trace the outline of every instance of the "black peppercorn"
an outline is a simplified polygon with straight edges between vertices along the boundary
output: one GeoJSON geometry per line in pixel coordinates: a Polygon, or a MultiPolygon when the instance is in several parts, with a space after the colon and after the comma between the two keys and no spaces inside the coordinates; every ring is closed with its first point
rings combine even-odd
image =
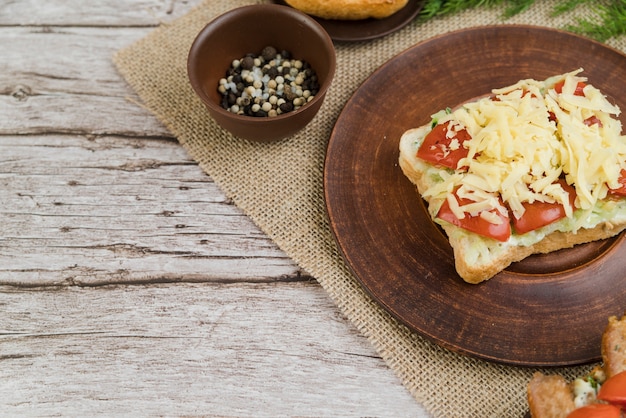
{"type": "Polygon", "coordinates": [[[282,104],[279,107],[283,113],[287,113],[292,111],[294,107],[292,102],[286,102],[282,104]]]}
{"type": "Polygon", "coordinates": [[[241,67],[246,70],[251,70],[254,66],[254,58],[250,57],[251,56],[247,56],[243,58],[241,62],[241,67]]]}
{"type": "Polygon", "coordinates": [[[278,75],[278,71],[276,67],[274,66],[273,66],[268,69],[267,73],[270,78],[275,79],[278,75]]]}
{"type": "Polygon", "coordinates": [[[272,46],[268,46],[263,49],[263,50],[261,54],[262,58],[267,62],[268,62],[275,58],[277,54],[277,50],[273,47],[272,46]]]}

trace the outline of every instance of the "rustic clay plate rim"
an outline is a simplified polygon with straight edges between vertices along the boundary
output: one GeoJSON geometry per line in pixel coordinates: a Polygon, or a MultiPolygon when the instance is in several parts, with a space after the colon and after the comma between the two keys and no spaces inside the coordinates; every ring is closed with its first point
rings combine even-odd
{"type": "MultiPolygon", "coordinates": [[[[365,41],[383,37],[400,29],[407,25],[416,18],[424,6],[425,0],[409,0],[406,6],[394,14],[384,19],[368,19],[352,21],[344,20],[332,20],[319,18],[315,16],[310,16],[315,20],[323,27],[334,41],[343,42],[350,42],[365,41]]],[[[278,4],[287,5],[286,1],[280,0],[272,0],[278,4]]]]}
{"type": "MultiPolygon", "coordinates": [[[[619,67],[626,68],[626,57],[621,52],[594,41],[558,30],[524,25],[500,25],[459,30],[420,43],[393,58],[377,70],[357,89],[340,114],[330,137],[324,169],[324,192],[331,229],[346,265],[373,299],[407,327],[439,345],[458,353],[500,363],[523,366],[560,366],[586,363],[599,360],[601,334],[609,316],[622,314],[626,308],[626,278],[622,276],[626,263],[619,255],[626,245],[624,235],[545,256],[533,256],[480,285],[467,285],[455,273],[451,249],[444,234],[430,221],[423,203],[397,165],[397,141],[404,130],[421,125],[443,105],[452,106],[510,83],[496,82],[485,91],[473,91],[457,103],[441,103],[431,110],[403,115],[391,98],[397,91],[426,102],[438,95],[431,86],[409,90],[391,81],[408,68],[427,74],[413,76],[433,81],[435,77],[444,78],[439,85],[458,86],[459,80],[446,80],[445,68],[429,69],[428,65],[442,64],[452,60],[473,61],[464,45],[482,41],[485,61],[503,59],[503,70],[520,73],[503,76],[494,73],[494,79],[509,77],[511,84],[533,71],[532,65],[537,64],[539,78],[576,69],[570,56],[549,58],[546,64],[543,54],[554,53],[554,43],[562,47],[575,45],[590,81],[604,91],[603,71],[622,77],[609,77],[615,88],[612,92],[621,108],[626,109],[626,82],[619,67]],[[521,62],[519,72],[506,53],[495,46],[501,37],[526,41],[517,45],[518,53],[530,60],[527,67],[521,62]],[[440,55],[452,45],[456,46],[454,54],[440,55]],[[615,64],[604,71],[605,61],[615,64]],[[368,104],[373,101],[377,107],[373,111],[368,104]]],[[[469,73],[481,77],[480,69],[464,68],[469,73]]]]}

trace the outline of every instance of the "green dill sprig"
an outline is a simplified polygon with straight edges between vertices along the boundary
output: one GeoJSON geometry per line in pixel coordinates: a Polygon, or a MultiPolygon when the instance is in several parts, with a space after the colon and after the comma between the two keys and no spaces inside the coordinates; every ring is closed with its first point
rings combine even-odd
{"type": "Polygon", "coordinates": [[[507,3],[508,6],[504,14],[505,18],[510,17],[525,10],[533,4],[535,0],[426,0],[420,15],[422,19],[427,20],[433,17],[453,14],[470,8],[487,7],[492,7],[507,3]]]}
{"type": "Polygon", "coordinates": [[[578,6],[586,3],[590,3],[596,0],[564,0],[555,6],[553,13],[553,17],[563,13],[574,10],[578,6]]]}
{"type": "Polygon", "coordinates": [[[615,0],[600,4],[594,4],[594,2],[588,1],[593,4],[592,8],[597,16],[589,18],[577,18],[575,24],[566,25],[564,29],[593,38],[599,41],[604,42],[613,37],[626,34],[626,0],[615,0]]]}
{"type": "MultiPolygon", "coordinates": [[[[574,23],[566,25],[563,29],[595,39],[602,42],[614,37],[626,34],[626,0],[561,0],[554,8],[553,17],[573,10],[583,4],[588,4],[594,15],[589,17],[581,18],[576,18],[574,23]]],[[[509,18],[526,10],[531,7],[535,0],[426,0],[420,14],[421,20],[425,21],[435,17],[453,14],[470,8],[491,7],[506,5],[503,18],[509,18]]]]}

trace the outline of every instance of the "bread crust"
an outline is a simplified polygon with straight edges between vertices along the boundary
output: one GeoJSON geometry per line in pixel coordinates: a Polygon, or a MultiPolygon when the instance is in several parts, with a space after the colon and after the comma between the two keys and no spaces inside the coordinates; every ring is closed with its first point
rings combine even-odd
{"type": "MultiPolygon", "coordinates": [[[[569,233],[558,231],[552,232],[534,245],[524,246],[508,246],[504,251],[494,251],[488,262],[479,263],[468,261],[467,253],[472,244],[472,240],[480,240],[487,245],[497,249],[499,245],[495,240],[474,236],[469,239],[466,234],[457,234],[459,227],[449,224],[441,225],[448,237],[449,242],[453,250],[456,270],[463,280],[469,283],[476,284],[489,279],[510,265],[536,253],[548,253],[562,249],[570,248],[576,245],[609,238],[621,233],[626,227],[626,222],[620,223],[603,222],[594,228],[587,229],[581,228],[575,233],[569,233]]],[[[405,132],[400,141],[400,147],[399,164],[404,174],[417,188],[421,196],[430,186],[423,170],[425,163],[416,157],[415,143],[420,143],[423,138],[430,130],[430,125],[425,125],[418,128],[414,128],[405,132]]],[[[435,216],[431,211],[431,217],[435,216]]]]}
{"type": "Polygon", "coordinates": [[[360,20],[370,18],[380,19],[388,17],[405,7],[409,0],[284,0],[287,4],[307,14],[326,19],[339,20],[360,20]]]}
{"type": "Polygon", "coordinates": [[[626,313],[620,320],[615,316],[609,317],[609,322],[603,334],[602,341],[602,355],[605,371],[607,378],[626,370],[626,313]]]}
{"type": "Polygon", "coordinates": [[[573,395],[570,387],[566,380],[560,375],[545,375],[540,372],[536,372],[533,376],[527,387],[527,396],[531,417],[536,418],[562,418],[575,409],[575,405],[573,395]]]}

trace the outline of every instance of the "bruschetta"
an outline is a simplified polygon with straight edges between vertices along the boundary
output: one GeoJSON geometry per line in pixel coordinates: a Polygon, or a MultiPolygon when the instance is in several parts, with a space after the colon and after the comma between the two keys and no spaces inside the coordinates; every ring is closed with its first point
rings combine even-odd
{"type": "Polygon", "coordinates": [[[491,278],[514,262],[519,261],[534,253],[546,253],[617,235],[626,228],[626,139],[619,119],[620,109],[581,75],[582,69],[540,80],[526,79],[507,87],[496,89],[484,97],[453,109],[444,109],[434,114],[430,123],[404,132],[399,142],[399,166],[426,202],[429,215],[446,233],[453,250],[457,273],[468,283],[479,283],[491,278]]]}

